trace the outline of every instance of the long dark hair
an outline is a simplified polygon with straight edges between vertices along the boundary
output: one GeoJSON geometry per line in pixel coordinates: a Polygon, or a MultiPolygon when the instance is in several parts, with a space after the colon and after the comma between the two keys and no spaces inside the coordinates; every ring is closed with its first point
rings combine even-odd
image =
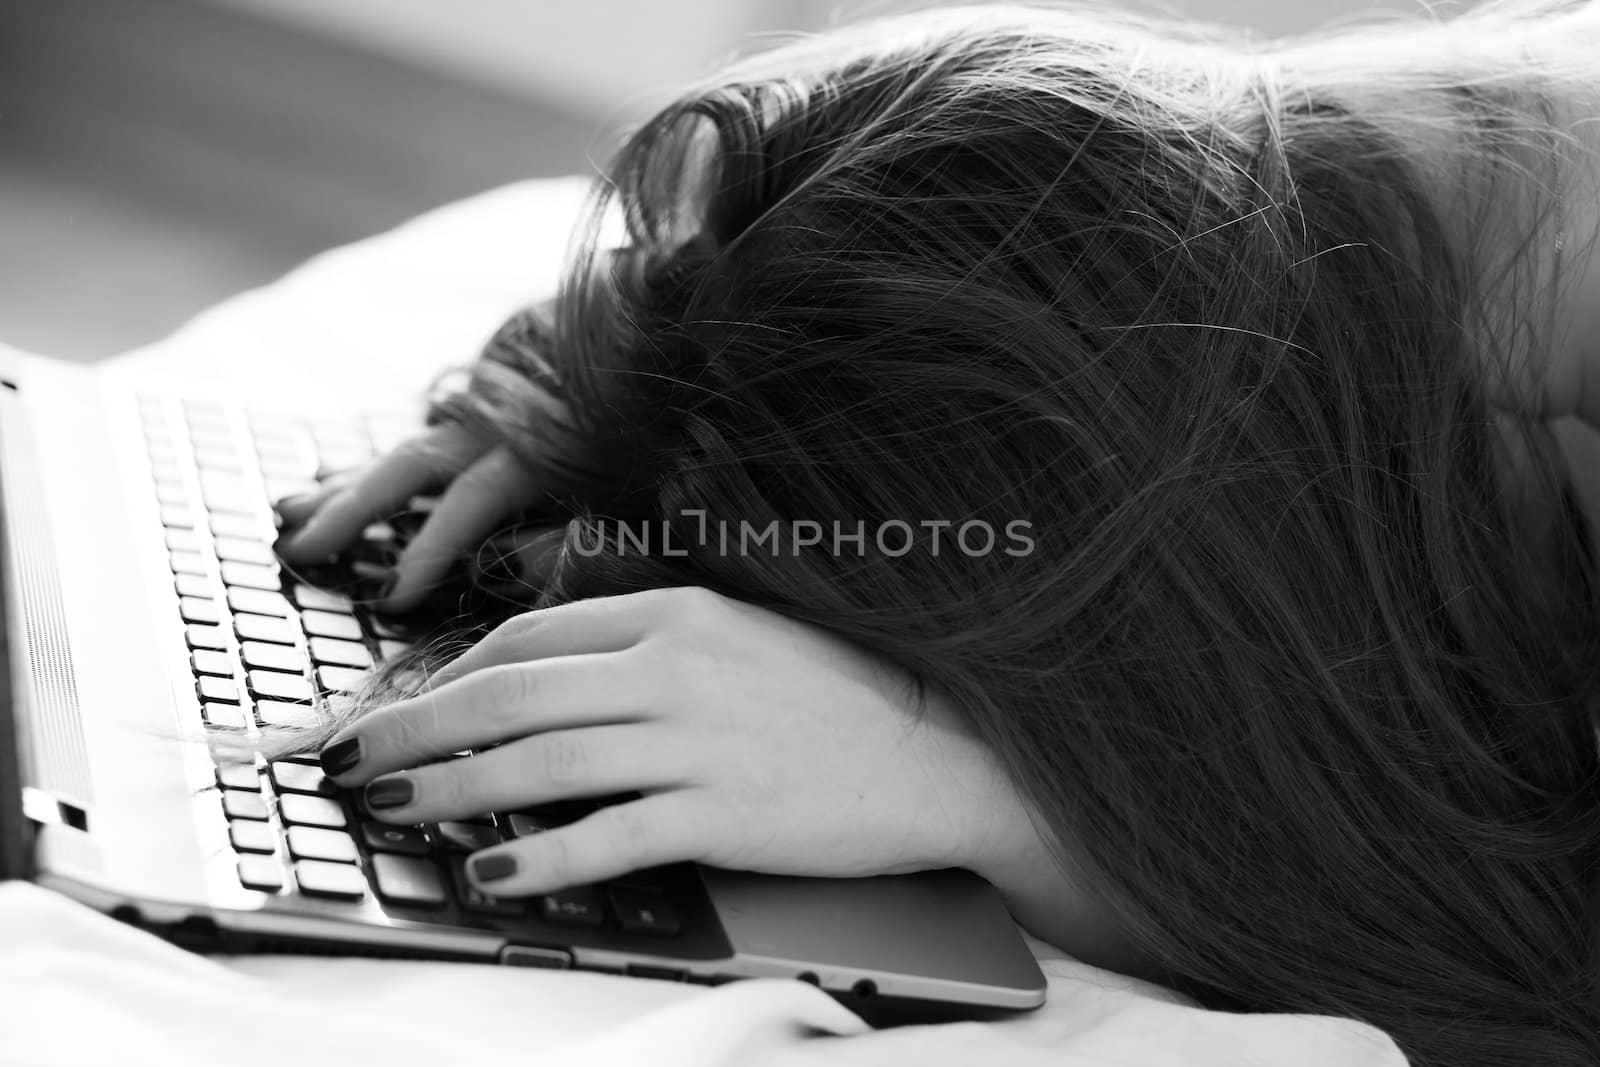
{"type": "Polygon", "coordinates": [[[559,489],[547,516],[574,520],[564,551],[504,610],[666,585],[698,584],[831,629],[900,664],[962,705],[1139,951],[1208,1007],[1353,1016],[1384,1029],[1419,1067],[1594,1064],[1600,1057],[1600,997],[1591,904],[1600,809],[1594,715],[1600,632],[1589,547],[1542,436],[1489,404],[1495,373],[1541,355],[1543,310],[1515,257],[1473,237],[1558,136],[1529,121],[1530,89],[1447,76],[1373,86],[1147,27],[1059,13],[987,9],[916,16],[793,46],[698,87],[636,132],[599,187],[554,316],[512,322],[439,411],[507,442],[559,489]],[[704,523],[975,521],[999,528],[1028,521],[1032,552],[883,551],[879,543],[729,553],[704,523]],[[590,551],[608,519],[668,525],[685,556],[590,551]],[[597,237],[609,210],[625,219],[625,246],[609,254],[597,237]],[[1437,174],[1459,164],[1473,179],[1441,194],[1437,174]]]}

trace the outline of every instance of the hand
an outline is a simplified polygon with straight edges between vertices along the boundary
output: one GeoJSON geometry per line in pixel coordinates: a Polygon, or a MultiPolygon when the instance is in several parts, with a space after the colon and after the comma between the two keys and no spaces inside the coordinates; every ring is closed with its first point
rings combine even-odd
{"type": "Polygon", "coordinates": [[[447,486],[441,501],[396,562],[390,586],[373,601],[382,610],[405,610],[416,605],[464,551],[474,548],[503,523],[538,502],[543,490],[529,470],[504,447],[496,447],[459,425],[445,425],[406,441],[359,472],[332,481],[320,492],[279,502],[278,507],[287,531],[275,548],[289,564],[310,564],[329,558],[355,541],[366,525],[389,516],[414,496],[447,486]]]}
{"type": "Polygon", "coordinates": [[[1025,811],[997,761],[947,701],[932,693],[919,712],[912,707],[908,675],[825,631],[700,589],[687,587],[588,600],[517,616],[440,671],[426,692],[373,712],[340,731],[323,751],[323,764],[342,787],[366,786],[368,807],[381,820],[401,824],[446,820],[570,799],[638,792],[642,797],[603,808],[578,822],[479,851],[467,865],[475,882],[495,896],[534,895],[684,859],[743,870],[823,876],[860,876],[979,864],[989,852],[1033,835],[1025,811]],[[472,748],[471,758],[445,758],[472,748]]]}

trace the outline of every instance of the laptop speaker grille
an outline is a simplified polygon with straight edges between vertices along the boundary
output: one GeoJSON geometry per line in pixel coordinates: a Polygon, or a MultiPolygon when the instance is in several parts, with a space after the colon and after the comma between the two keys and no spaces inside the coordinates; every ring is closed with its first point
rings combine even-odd
{"type": "Polygon", "coordinates": [[[51,540],[26,409],[14,391],[0,391],[0,454],[4,461],[3,479],[11,559],[6,561],[8,579],[21,617],[8,620],[12,635],[22,637],[32,683],[26,694],[32,715],[19,716],[25,750],[22,768],[25,783],[86,806],[93,800],[74,667],[69,647],[57,573],[57,557],[51,540]]]}

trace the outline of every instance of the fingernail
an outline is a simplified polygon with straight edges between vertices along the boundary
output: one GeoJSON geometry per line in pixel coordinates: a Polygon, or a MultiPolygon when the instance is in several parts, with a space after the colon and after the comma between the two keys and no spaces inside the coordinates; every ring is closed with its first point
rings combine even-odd
{"type": "Polygon", "coordinates": [[[359,738],[351,737],[331,744],[322,749],[318,758],[324,773],[330,776],[337,776],[354,768],[361,760],[360,743],[359,738]]]}
{"type": "Polygon", "coordinates": [[[395,775],[376,779],[368,784],[364,791],[364,800],[369,809],[387,809],[403,806],[411,802],[415,792],[413,783],[405,776],[395,775]]]}
{"type": "Polygon", "coordinates": [[[474,879],[480,882],[488,882],[501,880],[515,874],[518,866],[516,858],[510,854],[501,852],[476,856],[470,861],[471,873],[474,879]]]}

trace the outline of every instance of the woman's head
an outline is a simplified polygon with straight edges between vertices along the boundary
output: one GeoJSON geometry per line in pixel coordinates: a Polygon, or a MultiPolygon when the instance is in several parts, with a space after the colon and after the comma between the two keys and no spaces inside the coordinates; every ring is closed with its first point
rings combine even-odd
{"type": "MultiPolygon", "coordinates": [[[[1585,913],[1595,841],[1597,763],[1586,705],[1597,652],[1591,569],[1571,523],[1530,545],[1502,488],[1472,321],[1480,280],[1396,126],[1282,67],[1229,48],[1069,14],[988,9],[901,19],[766,55],[687,95],[631,138],[602,188],[554,317],[517,320],[440,412],[503,438],[560,487],[549,514],[580,519],[526,606],[668,584],[699,584],[836,630],[955,696],[1117,916],[1125,935],[1174,983],[1214,1006],[1354,1015],[1390,1031],[1418,1064],[1593,1062],[1597,988],[1585,913]],[[672,531],[672,551],[596,550],[622,523],[672,531]],[[619,206],[628,238],[614,254],[596,248],[601,216],[619,206]],[[821,543],[797,547],[794,523],[818,523],[821,543]]],[[[1496,106],[1482,92],[1458,93],[1450,120],[1473,138],[1496,106]]]]}

